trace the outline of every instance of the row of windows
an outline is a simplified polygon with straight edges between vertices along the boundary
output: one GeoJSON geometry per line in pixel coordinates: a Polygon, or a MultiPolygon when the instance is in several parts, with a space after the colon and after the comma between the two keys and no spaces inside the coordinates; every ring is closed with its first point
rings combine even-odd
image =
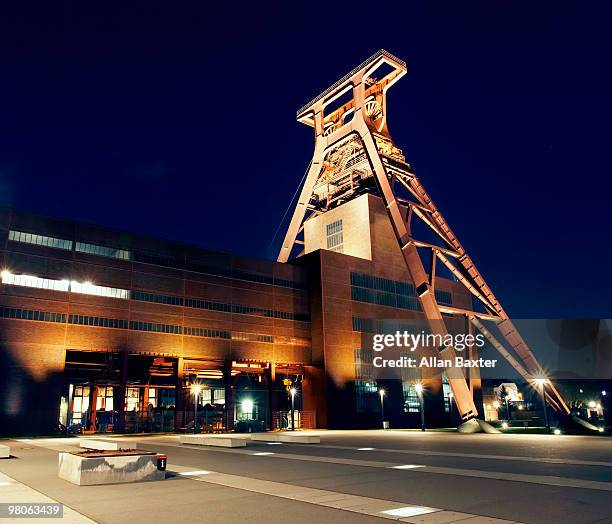
{"type": "Polygon", "coordinates": [[[63,239],[28,233],[14,230],[9,230],[9,240],[19,242],[56,248],[60,249],[71,250],[73,245],[72,241],[63,239]]]}
{"type": "Polygon", "coordinates": [[[185,298],[177,296],[162,295],[138,291],[134,291],[131,296],[135,300],[182,306],[193,308],[232,313],[252,315],[291,320],[306,321],[310,320],[309,314],[304,313],[297,313],[260,308],[252,306],[238,305],[234,305],[193,298],[185,298]]]}
{"type": "Polygon", "coordinates": [[[1,280],[2,284],[43,289],[66,292],[70,291],[76,293],[123,299],[130,299],[130,291],[126,289],[116,288],[103,286],[99,286],[86,282],[83,283],[75,281],[50,279],[27,275],[16,275],[4,270],[1,274],[1,280]]]}
{"type": "Polygon", "coordinates": [[[248,272],[236,269],[211,266],[196,262],[192,262],[168,256],[120,249],[80,242],[73,243],[73,241],[18,231],[9,230],[9,240],[20,242],[68,250],[72,250],[74,244],[76,251],[107,257],[129,260],[150,264],[213,275],[295,289],[306,289],[305,283],[286,279],[277,278],[267,275],[248,272]]]}
{"type": "Polygon", "coordinates": [[[411,283],[393,280],[362,273],[351,272],[350,277],[351,281],[351,285],[396,294],[411,296],[415,296],[415,291],[414,287],[411,283]]]}
{"type": "Polygon", "coordinates": [[[351,294],[352,300],[386,306],[415,311],[421,311],[421,306],[417,298],[409,296],[391,293],[353,286],[351,286],[351,294]]]}
{"type": "Polygon", "coordinates": [[[393,333],[397,331],[406,331],[410,333],[416,333],[421,331],[424,328],[415,322],[405,322],[394,320],[386,320],[358,317],[352,317],[352,325],[353,331],[368,333],[393,333]]]}
{"type": "MultiPolygon", "coordinates": [[[[0,317],[5,318],[61,323],[66,323],[66,319],[70,324],[119,329],[125,329],[150,332],[193,336],[207,338],[220,338],[230,340],[256,342],[275,343],[275,338],[271,335],[241,332],[231,332],[224,330],[194,327],[155,323],[140,321],[130,321],[123,319],[117,319],[84,315],[58,313],[0,306],[0,317]]],[[[304,340],[293,339],[289,340],[285,337],[279,337],[277,343],[304,345],[304,340]]]]}
{"type": "Polygon", "coordinates": [[[232,332],[232,340],[244,341],[273,343],[274,341],[273,336],[269,335],[251,333],[239,332],[232,332]]]}
{"type": "Polygon", "coordinates": [[[76,251],[81,252],[102,256],[121,259],[126,260],[131,260],[132,256],[131,252],[127,250],[112,248],[98,245],[79,242],[76,242],[75,249],[76,251]]]}
{"type": "Polygon", "coordinates": [[[96,285],[87,282],[83,283],[75,281],[50,279],[26,275],[17,275],[4,271],[1,275],[2,284],[13,285],[66,292],[71,291],[75,293],[103,296],[128,300],[129,299],[182,306],[184,303],[187,307],[262,316],[292,320],[309,321],[309,314],[286,312],[247,306],[223,304],[204,300],[188,298],[183,301],[183,297],[156,294],[137,291],[130,293],[130,290],[96,285]]]}
{"type": "Polygon", "coordinates": [[[120,329],[129,329],[129,323],[127,320],[110,318],[89,316],[70,314],[68,317],[68,323],[78,325],[86,325],[90,326],[120,329]]]}
{"type": "Polygon", "coordinates": [[[228,331],[210,329],[206,328],[194,327],[184,327],[185,335],[200,337],[211,338],[218,338],[229,339],[233,338],[228,331]]]}
{"type": "Polygon", "coordinates": [[[35,310],[31,310],[18,308],[0,307],[0,317],[6,318],[28,320],[33,320],[49,322],[66,323],[66,315],[62,313],[47,312],[35,310]]]}

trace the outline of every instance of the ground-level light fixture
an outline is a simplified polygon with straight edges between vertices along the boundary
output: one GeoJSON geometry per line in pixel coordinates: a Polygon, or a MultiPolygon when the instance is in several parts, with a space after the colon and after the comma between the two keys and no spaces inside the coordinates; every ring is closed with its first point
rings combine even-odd
{"type": "Polygon", "coordinates": [[[561,430],[557,428],[556,428],[553,433],[555,434],[553,435],[561,435],[561,430]]]}
{"type": "Polygon", "coordinates": [[[198,408],[199,396],[201,391],[201,387],[200,384],[194,384],[191,386],[191,390],[194,396],[194,434],[197,433],[197,429],[198,423],[197,424],[198,416],[198,408]]]}
{"type": "Polygon", "coordinates": [[[502,428],[504,429],[508,429],[509,426],[507,422],[503,422],[502,424],[502,428]]]}
{"type": "Polygon", "coordinates": [[[378,392],[380,397],[381,409],[381,420],[383,429],[385,429],[384,408],[384,402],[385,390],[381,387],[378,392]]]}
{"type": "Polygon", "coordinates": [[[417,382],[414,387],[419,399],[420,414],[421,422],[421,431],[425,431],[425,425],[424,402],[423,394],[424,386],[419,382],[417,382]]]}

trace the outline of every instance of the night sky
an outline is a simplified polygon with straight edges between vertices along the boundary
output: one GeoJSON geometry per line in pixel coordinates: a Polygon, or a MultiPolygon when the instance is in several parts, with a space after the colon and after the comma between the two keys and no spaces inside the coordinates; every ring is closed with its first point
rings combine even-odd
{"type": "Polygon", "coordinates": [[[610,13],[603,11],[604,2],[495,2],[343,2],[338,4],[307,2],[81,2],[2,2],[0,13],[0,204],[164,237],[251,256],[274,259],[284,229],[271,250],[269,243],[310,159],[313,148],[313,131],[295,121],[295,110],[382,47],[407,61],[409,72],[389,93],[389,129],[398,144],[511,317],[612,317],[611,138],[612,134],[610,13]]]}

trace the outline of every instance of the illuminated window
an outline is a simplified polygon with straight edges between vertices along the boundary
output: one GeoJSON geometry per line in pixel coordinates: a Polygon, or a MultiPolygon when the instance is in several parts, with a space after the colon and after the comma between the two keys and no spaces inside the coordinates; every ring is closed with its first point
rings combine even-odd
{"type": "Polygon", "coordinates": [[[18,231],[10,230],[8,239],[12,241],[31,244],[50,247],[60,249],[71,250],[73,244],[71,240],[62,239],[40,235],[18,231]]]}
{"type": "Polygon", "coordinates": [[[140,392],[139,388],[126,388],[125,403],[125,407],[126,411],[130,411],[137,412],[139,409],[140,392]]]}
{"type": "Polygon", "coordinates": [[[2,271],[1,276],[2,280],[2,284],[36,288],[58,291],[69,291],[70,283],[68,280],[58,280],[42,278],[26,275],[15,275],[7,271],[2,271]]]}
{"type": "Polygon", "coordinates": [[[158,398],[157,394],[158,390],[154,388],[149,388],[148,391],[148,396],[147,407],[150,405],[154,408],[158,407],[158,398]]]}
{"type": "Polygon", "coordinates": [[[130,299],[130,291],[126,289],[98,286],[87,282],[83,283],[75,281],[50,279],[37,277],[28,275],[15,275],[7,271],[2,271],[1,276],[2,284],[36,288],[58,291],[70,291],[76,293],[103,296],[122,299],[130,299]]]}
{"type": "Polygon", "coordinates": [[[71,424],[79,424],[84,425],[87,421],[87,416],[89,408],[89,404],[90,386],[76,386],[74,389],[72,407],[72,411],[71,424]]]}
{"type": "Polygon", "coordinates": [[[132,256],[130,251],[126,250],[102,246],[98,245],[79,242],[76,242],[75,247],[75,251],[82,252],[102,256],[116,258],[126,260],[131,260],[132,256]]]}
{"type": "Polygon", "coordinates": [[[98,386],[97,389],[96,406],[96,410],[100,410],[113,411],[113,386],[98,386]]]}
{"type": "Polygon", "coordinates": [[[126,299],[126,300],[130,298],[130,291],[126,289],[117,288],[95,285],[88,282],[83,283],[75,281],[70,281],[70,291],[76,293],[108,297],[113,298],[126,299]]]}
{"type": "Polygon", "coordinates": [[[416,390],[414,382],[408,382],[404,381],[402,384],[404,402],[404,406],[403,411],[409,413],[420,412],[420,403],[419,396],[416,390]]]}
{"type": "Polygon", "coordinates": [[[225,403],[225,390],[223,389],[214,389],[213,392],[213,403],[216,404],[224,405],[225,403]]]}
{"type": "Polygon", "coordinates": [[[327,244],[327,249],[333,251],[341,253],[343,252],[343,229],[342,218],[326,226],[327,244]]]}

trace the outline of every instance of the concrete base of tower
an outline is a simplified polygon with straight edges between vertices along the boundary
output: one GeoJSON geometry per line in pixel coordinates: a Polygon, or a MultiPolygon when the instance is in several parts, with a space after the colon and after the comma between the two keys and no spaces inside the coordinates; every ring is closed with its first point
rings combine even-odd
{"type": "Polygon", "coordinates": [[[473,418],[459,425],[456,432],[469,434],[476,433],[481,433],[500,434],[501,432],[492,426],[488,423],[480,419],[473,418]]]}

